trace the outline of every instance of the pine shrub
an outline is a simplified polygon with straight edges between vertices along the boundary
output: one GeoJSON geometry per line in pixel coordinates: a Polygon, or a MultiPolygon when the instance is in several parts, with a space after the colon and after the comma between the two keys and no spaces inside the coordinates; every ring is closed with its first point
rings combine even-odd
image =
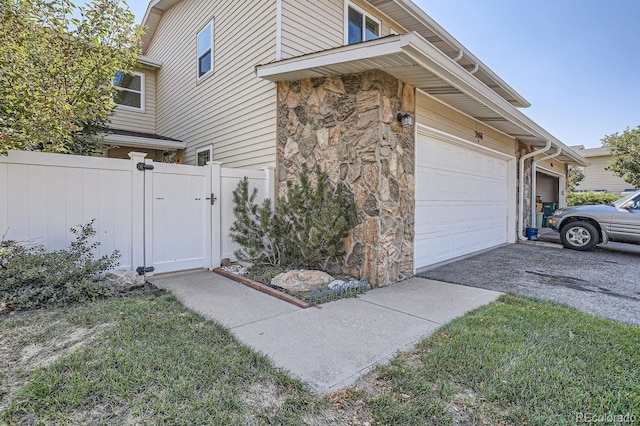
{"type": "Polygon", "coordinates": [[[230,230],[231,240],[241,246],[234,253],[239,260],[251,261],[256,263],[275,266],[281,263],[281,249],[278,236],[279,229],[275,222],[270,200],[266,198],[260,206],[255,201],[258,192],[256,188],[250,193],[248,180],[246,176],[233,192],[234,212],[235,220],[230,230]]]}
{"type": "Polygon", "coordinates": [[[234,193],[234,212],[236,219],[231,230],[231,239],[242,247],[235,254],[239,259],[253,261],[258,265],[263,264],[293,268],[310,268],[326,270],[330,262],[341,262],[344,257],[344,240],[355,223],[355,207],[353,201],[344,191],[341,184],[334,188],[330,185],[327,175],[316,168],[313,173],[304,165],[300,172],[298,184],[289,181],[287,195],[279,198],[277,209],[274,215],[270,206],[270,200],[265,200],[260,206],[254,202],[258,191],[249,192],[247,178],[240,182],[234,193]]]}
{"type": "Polygon", "coordinates": [[[67,305],[113,295],[116,289],[111,283],[104,278],[104,272],[118,265],[119,252],[115,251],[110,255],[95,259],[93,252],[98,246],[100,242],[88,243],[96,233],[92,222],[70,229],[75,236],[75,240],[71,242],[69,248],[47,253],[42,245],[26,246],[15,241],[3,240],[0,244],[0,305],[9,310],[22,310],[53,306],[67,305]]]}

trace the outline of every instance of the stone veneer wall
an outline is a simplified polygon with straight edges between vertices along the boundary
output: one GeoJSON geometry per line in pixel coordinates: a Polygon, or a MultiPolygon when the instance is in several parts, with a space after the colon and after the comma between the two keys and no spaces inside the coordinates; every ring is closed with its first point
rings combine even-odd
{"type": "MultiPolygon", "coordinates": [[[[531,227],[531,196],[532,184],[531,180],[532,176],[532,168],[533,158],[524,161],[524,202],[522,206],[519,203],[519,193],[517,198],[517,213],[519,214],[520,209],[523,209],[523,214],[524,224],[523,229],[527,227],[531,227]]],[[[516,152],[516,160],[519,168],[521,157],[533,151],[533,148],[518,141],[518,148],[516,152]]],[[[517,191],[519,192],[519,184],[520,172],[518,169],[517,178],[517,191]]],[[[516,222],[516,228],[518,225],[516,220],[516,222]]],[[[519,232],[518,228],[515,232],[519,232]]]]}
{"type": "Polygon", "coordinates": [[[287,189],[286,181],[296,179],[303,163],[312,168],[318,165],[326,172],[334,185],[341,181],[354,196],[358,213],[358,223],[351,232],[346,245],[346,273],[367,278],[373,287],[382,286],[413,274],[414,215],[415,184],[414,178],[415,143],[413,127],[402,128],[396,118],[398,111],[410,112],[415,121],[415,89],[381,71],[373,70],[362,73],[278,83],[278,131],[277,158],[278,196],[284,195],[287,189]]]}

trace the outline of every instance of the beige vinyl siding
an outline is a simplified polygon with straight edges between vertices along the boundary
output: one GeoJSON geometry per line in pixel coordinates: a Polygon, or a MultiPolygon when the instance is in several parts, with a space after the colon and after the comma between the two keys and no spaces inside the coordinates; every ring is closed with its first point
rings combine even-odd
{"type": "Polygon", "coordinates": [[[613,193],[620,193],[627,189],[633,188],[633,185],[626,182],[621,178],[613,174],[605,169],[608,162],[611,161],[611,155],[605,156],[587,157],[585,158],[593,164],[584,168],[585,177],[576,187],[577,190],[594,190],[598,191],[603,190],[613,193]]]}
{"type": "Polygon", "coordinates": [[[461,138],[470,141],[478,142],[478,140],[475,135],[476,130],[483,134],[483,139],[479,141],[479,145],[504,153],[515,156],[516,144],[515,139],[492,128],[458,111],[447,106],[435,99],[417,90],[416,99],[416,122],[461,138]]]}
{"type": "Polygon", "coordinates": [[[255,77],[255,66],[275,60],[276,0],[245,2],[192,0],[179,2],[164,13],[146,55],[163,63],[157,75],[157,125],[158,133],[187,142],[185,162],[193,165],[196,161],[196,149],[213,144],[213,161],[219,161],[229,167],[259,168],[275,164],[276,128],[276,84],[255,77]],[[214,19],[214,72],[198,81],[196,67],[196,35],[210,21],[214,19]]]}
{"type": "MultiPolygon", "coordinates": [[[[298,1],[294,0],[282,0],[282,59],[287,59],[293,57],[342,46],[344,42],[345,20],[345,0],[298,1]]],[[[361,9],[371,16],[381,21],[381,36],[388,36],[392,27],[398,33],[405,32],[398,24],[390,20],[384,15],[367,3],[360,1],[352,1],[353,4],[361,9]]]]}
{"type": "Polygon", "coordinates": [[[144,92],[145,98],[145,107],[144,112],[116,107],[111,118],[110,128],[140,132],[154,134],[156,133],[156,78],[154,70],[146,69],[136,69],[136,71],[144,74],[145,86],[144,92]]]}
{"type": "Polygon", "coordinates": [[[282,59],[284,59],[341,46],[344,44],[344,0],[301,1],[297,0],[282,0],[282,59]]]}
{"type": "MultiPolygon", "coordinates": [[[[538,167],[541,167],[550,171],[562,174],[565,174],[566,166],[564,162],[560,161],[556,158],[543,161],[537,163],[538,167]]],[[[551,153],[555,152],[555,148],[549,151],[551,153]]]]}

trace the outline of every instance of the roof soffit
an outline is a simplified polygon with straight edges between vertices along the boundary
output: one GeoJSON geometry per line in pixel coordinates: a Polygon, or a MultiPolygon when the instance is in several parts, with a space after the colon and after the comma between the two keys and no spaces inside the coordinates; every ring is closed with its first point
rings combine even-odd
{"type": "Polygon", "coordinates": [[[400,24],[409,32],[415,31],[452,59],[458,57],[462,51],[462,57],[457,61],[459,65],[468,71],[476,69],[474,76],[510,103],[516,107],[529,107],[530,103],[521,95],[511,87],[467,49],[440,25],[410,0],[365,0],[370,4],[400,24]]]}
{"type": "Polygon", "coordinates": [[[360,72],[372,69],[380,69],[414,86],[440,101],[493,128],[509,135],[531,146],[544,146],[547,140],[551,140],[555,146],[562,146],[564,161],[581,163],[585,162],[583,158],[530,119],[511,104],[462,68],[449,57],[418,34],[410,33],[403,35],[396,35],[353,45],[349,45],[262,65],[256,67],[257,75],[273,82],[360,72]]]}

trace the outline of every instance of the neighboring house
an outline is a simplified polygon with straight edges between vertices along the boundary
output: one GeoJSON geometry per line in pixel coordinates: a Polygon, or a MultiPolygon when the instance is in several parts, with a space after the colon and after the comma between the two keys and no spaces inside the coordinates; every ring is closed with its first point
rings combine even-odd
{"type": "MultiPolygon", "coordinates": [[[[185,164],[204,164],[210,159],[231,167],[258,169],[276,165],[277,195],[285,194],[287,180],[295,179],[302,164],[322,166],[334,184],[343,183],[355,198],[359,220],[347,243],[347,272],[365,276],[375,287],[413,274],[420,268],[505,243],[514,243],[535,216],[535,178],[539,166],[556,180],[559,203],[564,204],[567,164],[586,165],[585,160],[518,110],[530,104],[410,0],[258,0],[250,2],[227,2],[219,0],[152,0],[144,19],[142,74],[145,82],[145,107],[118,107],[112,128],[168,137],[176,150],[183,142],[185,164]]],[[[120,144],[138,150],[163,148],[165,142],[139,140],[140,144],[120,144]]]]}
{"type": "Polygon", "coordinates": [[[589,161],[591,165],[581,168],[584,174],[584,178],[576,187],[576,191],[582,192],[587,191],[607,192],[619,194],[627,190],[633,189],[631,184],[627,183],[620,177],[605,169],[607,164],[613,160],[613,156],[610,154],[609,149],[605,147],[593,148],[585,148],[583,145],[571,147],[578,153],[589,161]]]}

